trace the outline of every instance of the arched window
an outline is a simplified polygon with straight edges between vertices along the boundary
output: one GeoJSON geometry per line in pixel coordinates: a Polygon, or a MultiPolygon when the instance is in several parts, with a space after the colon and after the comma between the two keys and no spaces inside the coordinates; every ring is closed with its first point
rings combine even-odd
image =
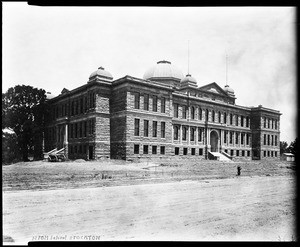
{"type": "Polygon", "coordinates": [[[174,126],[174,140],[178,140],[179,127],[178,126],[174,126]]]}
{"type": "Polygon", "coordinates": [[[202,120],[202,110],[203,109],[199,108],[199,112],[198,117],[199,120],[202,120]]]}
{"type": "Polygon", "coordinates": [[[191,119],[195,119],[195,109],[193,105],[191,108],[191,119]]]}

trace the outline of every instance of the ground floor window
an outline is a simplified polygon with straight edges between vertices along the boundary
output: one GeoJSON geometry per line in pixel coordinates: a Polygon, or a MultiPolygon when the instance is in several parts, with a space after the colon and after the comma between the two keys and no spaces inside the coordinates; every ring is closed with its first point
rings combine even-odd
{"type": "Polygon", "coordinates": [[[199,155],[203,155],[203,149],[201,148],[199,148],[199,155]]]}
{"type": "Polygon", "coordinates": [[[234,150],[231,150],[230,153],[231,156],[235,155],[234,154],[234,150]]]}
{"type": "Polygon", "coordinates": [[[273,157],[273,151],[271,151],[271,157],[273,157]]]}
{"type": "Polygon", "coordinates": [[[161,146],[160,149],[160,154],[165,154],[165,146],[161,146]]]}
{"type": "Polygon", "coordinates": [[[152,154],[157,154],[157,146],[152,146],[152,154]]]}
{"type": "Polygon", "coordinates": [[[242,150],[242,156],[245,156],[245,152],[246,151],[242,150]]]}
{"type": "Polygon", "coordinates": [[[179,155],[179,147],[175,147],[175,155],[179,155]]]}
{"type": "Polygon", "coordinates": [[[250,156],[250,151],[247,151],[247,156],[250,156]]]}
{"type": "Polygon", "coordinates": [[[195,148],[192,148],[191,150],[191,154],[194,155],[195,155],[195,148]]]}
{"type": "Polygon", "coordinates": [[[225,149],[225,153],[228,153],[228,151],[229,150],[225,149]]]}
{"type": "Polygon", "coordinates": [[[277,157],[277,152],[275,150],[275,157],[277,157]]]}
{"type": "Polygon", "coordinates": [[[148,145],[144,145],[143,148],[143,152],[144,154],[148,154],[148,145]]]}
{"type": "Polygon", "coordinates": [[[136,144],[134,146],[134,154],[139,154],[139,146],[140,145],[136,144]]]}
{"type": "Polygon", "coordinates": [[[187,155],[188,151],[188,149],[187,148],[183,148],[183,155],[187,155]]]}
{"type": "Polygon", "coordinates": [[[268,156],[269,158],[270,156],[270,151],[267,152],[268,156]]]}
{"type": "Polygon", "coordinates": [[[236,150],[236,156],[239,156],[239,150],[236,150]]]}
{"type": "Polygon", "coordinates": [[[264,151],[264,157],[266,157],[266,151],[264,151]]]}

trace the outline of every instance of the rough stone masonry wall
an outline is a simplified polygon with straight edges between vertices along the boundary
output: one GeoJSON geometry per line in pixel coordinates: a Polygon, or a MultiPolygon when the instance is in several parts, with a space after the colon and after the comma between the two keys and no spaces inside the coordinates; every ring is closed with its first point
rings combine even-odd
{"type": "Polygon", "coordinates": [[[97,116],[96,114],[95,129],[95,157],[96,159],[103,158],[110,158],[110,118],[109,101],[109,97],[106,95],[102,95],[98,92],[96,95],[96,109],[95,109],[97,116]]]}
{"type": "Polygon", "coordinates": [[[110,137],[111,135],[110,157],[113,159],[126,159],[126,118],[125,114],[126,106],[126,97],[127,93],[125,87],[120,89],[114,89],[111,95],[110,104],[111,115],[110,122],[110,137]]]}

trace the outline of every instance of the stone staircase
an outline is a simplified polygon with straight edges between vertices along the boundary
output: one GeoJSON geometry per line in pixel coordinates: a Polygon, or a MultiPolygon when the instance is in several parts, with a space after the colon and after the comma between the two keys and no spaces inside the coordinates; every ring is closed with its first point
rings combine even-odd
{"type": "Polygon", "coordinates": [[[222,152],[223,153],[215,152],[208,152],[209,154],[209,159],[221,161],[226,162],[234,162],[228,157],[231,157],[227,154],[222,152]]]}

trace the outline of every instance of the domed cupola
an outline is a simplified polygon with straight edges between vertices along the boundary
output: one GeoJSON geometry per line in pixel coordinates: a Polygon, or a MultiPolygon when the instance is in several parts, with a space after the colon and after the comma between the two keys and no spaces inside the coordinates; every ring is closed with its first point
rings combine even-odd
{"type": "Polygon", "coordinates": [[[236,96],[234,94],[234,90],[233,89],[228,86],[230,85],[224,85],[226,86],[222,89],[230,96],[234,96],[232,97],[236,96]]]}
{"type": "Polygon", "coordinates": [[[94,71],[89,77],[89,79],[88,83],[95,81],[101,81],[110,82],[114,79],[113,78],[110,72],[106,71],[103,67],[99,67],[98,70],[94,71]]]}
{"type": "Polygon", "coordinates": [[[46,92],[46,100],[49,100],[54,98],[57,97],[50,92],[46,92]]]}
{"type": "Polygon", "coordinates": [[[196,79],[189,74],[187,74],[186,77],[185,77],[181,80],[180,85],[181,89],[183,87],[191,86],[193,87],[197,87],[197,83],[196,79]]]}
{"type": "Polygon", "coordinates": [[[181,71],[175,66],[171,64],[171,62],[164,60],[160,61],[158,61],[157,64],[146,71],[143,77],[145,80],[156,81],[162,82],[168,84],[172,84],[178,86],[179,86],[180,82],[180,80],[184,77],[181,71]]]}

